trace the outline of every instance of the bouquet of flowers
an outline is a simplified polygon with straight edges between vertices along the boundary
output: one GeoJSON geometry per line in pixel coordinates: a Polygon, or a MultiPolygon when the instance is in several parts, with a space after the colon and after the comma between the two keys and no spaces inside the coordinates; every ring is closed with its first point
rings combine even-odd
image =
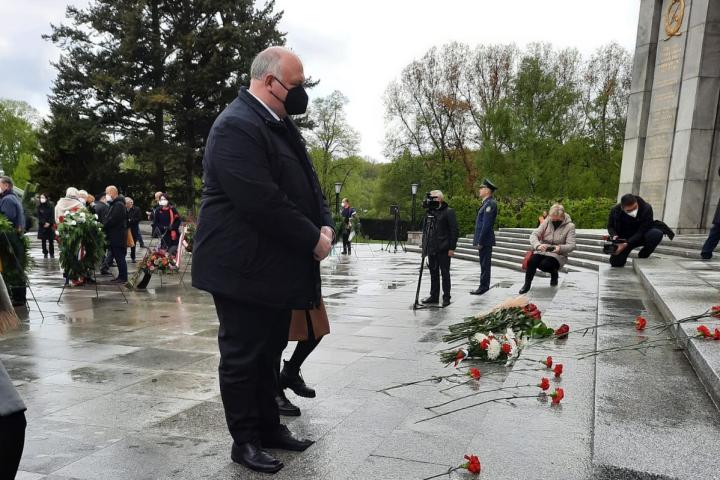
{"type": "Polygon", "coordinates": [[[84,208],[64,212],[64,215],[60,216],[57,232],[60,245],[60,263],[68,279],[81,281],[85,278],[91,276],[96,266],[104,257],[106,250],[106,242],[102,224],[98,221],[98,217],[84,208]]]}
{"type": "Polygon", "coordinates": [[[174,257],[168,254],[165,250],[159,249],[148,252],[140,265],[140,269],[145,272],[150,274],[157,273],[163,273],[163,274],[176,272],[178,268],[174,257]]]}
{"type": "Polygon", "coordinates": [[[465,339],[468,343],[466,347],[458,351],[445,352],[440,356],[445,363],[457,359],[459,354],[463,358],[473,358],[486,361],[495,361],[499,362],[517,357],[525,343],[529,340],[549,337],[555,334],[554,330],[546,325],[542,320],[542,314],[536,305],[529,303],[526,297],[523,296],[509,299],[497,306],[490,312],[465,318],[462,322],[448,326],[450,332],[442,338],[446,342],[454,342],[465,339]],[[492,332],[506,332],[499,335],[492,332]]]}
{"type": "Polygon", "coordinates": [[[184,232],[183,241],[183,246],[187,252],[191,253],[193,248],[194,237],[196,230],[196,224],[192,223],[187,223],[184,228],[185,228],[184,232]]]}

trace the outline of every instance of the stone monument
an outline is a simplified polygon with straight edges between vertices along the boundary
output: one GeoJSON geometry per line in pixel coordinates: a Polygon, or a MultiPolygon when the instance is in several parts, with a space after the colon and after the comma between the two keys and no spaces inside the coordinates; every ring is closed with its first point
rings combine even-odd
{"type": "Polygon", "coordinates": [[[697,233],[707,231],[720,197],[720,179],[717,174],[720,163],[720,126],[718,112],[720,85],[720,0],[641,0],[640,12],[619,190],[619,195],[630,192],[640,195],[653,206],[656,218],[664,221],[679,233],[697,233]]]}

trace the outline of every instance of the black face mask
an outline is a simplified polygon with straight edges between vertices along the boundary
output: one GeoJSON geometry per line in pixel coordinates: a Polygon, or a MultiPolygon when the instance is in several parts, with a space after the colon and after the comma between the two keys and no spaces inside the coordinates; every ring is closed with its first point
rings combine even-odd
{"type": "Polygon", "coordinates": [[[555,229],[559,228],[562,225],[563,221],[552,221],[552,223],[555,229]]]}
{"type": "Polygon", "coordinates": [[[283,101],[273,93],[273,96],[283,103],[286,111],[288,115],[298,115],[306,113],[308,102],[308,96],[303,86],[301,85],[288,89],[277,77],[276,79],[281,86],[286,89],[287,93],[285,100],[283,101]]]}

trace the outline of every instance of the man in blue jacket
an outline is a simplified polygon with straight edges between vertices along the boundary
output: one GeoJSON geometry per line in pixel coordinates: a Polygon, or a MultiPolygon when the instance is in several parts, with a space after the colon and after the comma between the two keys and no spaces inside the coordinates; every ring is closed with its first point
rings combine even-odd
{"type": "Polygon", "coordinates": [[[473,242],[473,246],[479,250],[479,255],[481,274],[479,288],[470,292],[472,295],[481,295],[485,293],[490,289],[492,248],[495,244],[495,237],[493,228],[497,215],[498,209],[496,201],[492,198],[494,193],[497,188],[487,177],[479,186],[479,194],[483,201],[477,215],[473,242]]]}
{"type": "Polygon", "coordinates": [[[221,358],[219,367],[220,387],[228,427],[234,441],[231,458],[253,470],[269,473],[278,472],[284,464],[263,449],[272,448],[301,451],[309,447],[313,442],[296,438],[280,421],[277,400],[280,355],[287,344],[292,310],[312,310],[321,306],[320,262],[330,253],[334,239],[333,220],[298,128],[289,116],[306,112],[308,97],[304,89],[305,78],[301,61],[294,53],[282,47],[272,47],[260,53],[252,62],[250,89],[242,88],[238,96],[216,119],[208,136],[203,162],[203,192],[193,251],[193,286],[212,293],[220,324],[218,337],[221,358]]]}

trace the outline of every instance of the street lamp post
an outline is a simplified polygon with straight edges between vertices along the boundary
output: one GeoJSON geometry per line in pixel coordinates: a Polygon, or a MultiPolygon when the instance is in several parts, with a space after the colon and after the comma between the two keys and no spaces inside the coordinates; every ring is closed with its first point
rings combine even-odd
{"type": "Polygon", "coordinates": [[[339,204],[339,197],[342,186],[342,182],[336,182],[335,185],[335,193],[336,199],[335,197],[336,203],[336,207],[335,211],[339,214],[340,213],[339,204]]]}
{"type": "Polygon", "coordinates": [[[418,188],[418,184],[417,183],[413,183],[412,185],[411,183],[412,203],[412,228],[415,228],[416,214],[416,197],[418,188]]]}

